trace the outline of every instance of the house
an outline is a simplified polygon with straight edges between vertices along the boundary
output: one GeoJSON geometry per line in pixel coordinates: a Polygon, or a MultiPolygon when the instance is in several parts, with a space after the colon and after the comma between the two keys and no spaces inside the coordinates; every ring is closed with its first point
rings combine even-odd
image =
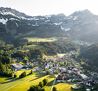
{"type": "Polygon", "coordinates": [[[50,69],[49,70],[50,74],[54,74],[54,70],[52,68],[50,69]]]}
{"type": "Polygon", "coordinates": [[[38,67],[36,67],[31,71],[37,72],[35,71],[40,71],[42,69],[38,67]]]}
{"type": "Polygon", "coordinates": [[[16,71],[22,69],[23,67],[23,65],[18,63],[13,63],[15,64],[11,64],[11,66],[12,70],[16,71]]]}

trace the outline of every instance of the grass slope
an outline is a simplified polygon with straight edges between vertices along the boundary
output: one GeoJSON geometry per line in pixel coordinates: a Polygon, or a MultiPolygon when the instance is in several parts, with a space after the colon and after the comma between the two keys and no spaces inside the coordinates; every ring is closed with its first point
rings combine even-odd
{"type": "Polygon", "coordinates": [[[7,78],[5,77],[0,77],[0,83],[6,82],[7,80],[7,78]]]}
{"type": "MultiPolygon", "coordinates": [[[[42,81],[44,79],[48,79],[48,82],[51,83],[54,79],[54,77],[49,75],[41,77],[37,76],[36,74],[32,74],[32,75],[27,76],[24,78],[13,81],[9,82],[11,81],[0,84],[0,91],[27,91],[28,90],[30,86],[34,85],[38,85],[38,83],[42,81]]],[[[71,85],[62,83],[58,83],[60,84],[56,84],[55,87],[57,87],[57,90],[60,91],[72,91],[70,89],[71,85]]],[[[50,91],[51,89],[51,84],[49,87],[48,85],[44,87],[45,89],[45,91],[50,91]]]]}

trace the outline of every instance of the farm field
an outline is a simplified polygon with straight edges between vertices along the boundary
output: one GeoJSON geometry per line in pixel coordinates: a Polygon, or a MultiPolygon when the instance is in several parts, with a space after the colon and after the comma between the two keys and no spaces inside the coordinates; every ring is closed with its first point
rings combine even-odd
{"type": "MultiPolygon", "coordinates": [[[[29,87],[33,85],[38,85],[38,83],[42,81],[44,79],[48,79],[48,83],[51,83],[54,79],[54,77],[49,75],[48,75],[41,77],[37,76],[36,74],[32,74],[32,75],[27,76],[24,78],[11,81],[9,80],[8,82],[5,78],[2,79],[5,79],[4,82],[5,80],[7,81],[1,84],[0,85],[0,91],[28,91],[29,87]]],[[[60,91],[72,91],[70,89],[71,85],[62,83],[58,83],[60,84],[53,85],[60,91]]],[[[51,91],[51,89],[52,85],[51,87],[52,83],[49,87],[48,85],[44,87],[45,89],[45,91],[51,91]]]]}
{"type": "Polygon", "coordinates": [[[7,78],[5,77],[0,77],[0,83],[7,81],[7,78]]]}
{"type": "MultiPolygon", "coordinates": [[[[59,83],[53,86],[57,88],[57,91],[71,91],[71,87],[72,85],[65,83],[59,83]]],[[[46,86],[45,89],[45,91],[51,91],[51,89],[52,91],[51,86],[46,86]]]]}
{"type": "Polygon", "coordinates": [[[18,78],[21,73],[26,72],[26,76],[27,75],[29,74],[31,70],[22,70],[24,69],[20,70],[16,72],[14,72],[15,76],[16,74],[18,78]]]}
{"type": "Polygon", "coordinates": [[[53,42],[57,40],[56,38],[36,38],[28,37],[23,39],[27,39],[29,43],[30,42],[53,42]]]}

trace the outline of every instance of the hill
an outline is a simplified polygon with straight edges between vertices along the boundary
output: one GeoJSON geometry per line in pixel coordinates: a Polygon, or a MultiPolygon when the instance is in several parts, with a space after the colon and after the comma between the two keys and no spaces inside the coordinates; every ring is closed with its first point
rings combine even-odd
{"type": "Polygon", "coordinates": [[[84,59],[85,59],[85,61],[90,67],[90,68],[96,71],[98,71],[97,64],[98,66],[98,44],[94,44],[88,47],[84,47],[86,48],[83,47],[81,50],[80,57],[84,59]],[[94,67],[91,68],[92,65],[94,67]]]}

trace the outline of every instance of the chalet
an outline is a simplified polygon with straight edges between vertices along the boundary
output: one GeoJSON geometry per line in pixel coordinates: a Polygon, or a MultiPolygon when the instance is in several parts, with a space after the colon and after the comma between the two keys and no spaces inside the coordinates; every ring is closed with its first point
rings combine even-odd
{"type": "Polygon", "coordinates": [[[37,72],[35,71],[40,71],[42,69],[38,67],[36,67],[31,71],[37,72]]]}
{"type": "Polygon", "coordinates": [[[18,63],[14,63],[16,64],[11,64],[11,66],[12,70],[16,71],[22,69],[23,67],[23,65],[18,63]]]}

